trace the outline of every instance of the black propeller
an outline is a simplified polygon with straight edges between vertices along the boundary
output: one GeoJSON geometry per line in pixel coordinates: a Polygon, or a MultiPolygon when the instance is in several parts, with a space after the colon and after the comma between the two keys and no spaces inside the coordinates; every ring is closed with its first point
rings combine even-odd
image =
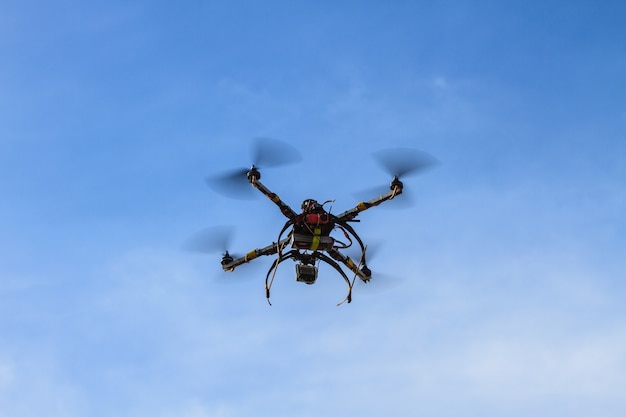
{"type": "Polygon", "coordinates": [[[219,252],[223,255],[228,255],[228,248],[232,240],[233,232],[233,228],[229,226],[213,226],[201,230],[190,237],[183,245],[183,249],[188,251],[206,254],[210,254],[219,252]]]}
{"type": "MultiPolygon", "coordinates": [[[[372,280],[366,283],[359,279],[356,279],[356,286],[358,286],[358,291],[365,293],[378,293],[392,289],[402,284],[403,279],[376,271],[371,271],[372,280]]],[[[381,248],[381,242],[374,242],[366,246],[366,260],[369,268],[373,260],[379,257],[381,248]]],[[[361,253],[359,246],[357,245],[347,250],[347,254],[355,263],[359,264],[361,253]]]]}
{"type": "MultiPolygon", "coordinates": [[[[411,148],[393,148],[378,151],[373,154],[376,161],[389,175],[393,177],[393,181],[400,181],[404,178],[422,173],[438,164],[437,160],[427,153],[411,148]]],[[[384,194],[390,191],[390,185],[375,187],[358,192],[355,196],[362,200],[368,200],[384,194]]],[[[407,190],[403,188],[403,196],[396,202],[389,204],[384,204],[380,207],[391,208],[405,208],[413,205],[413,200],[407,190]]]]}
{"type": "MultiPolygon", "coordinates": [[[[379,252],[380,252],[381,244],[380,242],[376,242],[365,245],[365,253],[366,263],[369,263],[373,258],[374,260],[379,252]]],[[[360,262],[362,254],[360,246],[355,242],[346,250],[346,255],[350,257],[354,262],[358,264],[360,262]]]]}
{"type": "Polygon", "coordinates": [[[378,163],[391,175],[400,179],[404,177],[417,174],[422,172],[438,163],[436,159],[427,153],[411,148],[395,148],[378,151],[373,154],[378,163]]]}
{"type": "Polygon", "coordinates": [[[276,139],[264,138],[257,138],[253,140],[251,156],[252,158],[252,166],[233,170],[214,176],[210,176],[205,179],[208,185],[215,191],[227,197],[238,199],[250,199],[254,198],[258,195],[250,185],[247,177],[248,173],[251,169],[270,168],[295,163],[302,160],[300,153],[292,146],[285,142],[276,139]]]}
{"type": "MultiPolygon", "coordinates": [[[[215,254],[219,253],[221,256],[221,265],[227,264],[243,255],[230,253],[229,249],[231,245],[234,234],[234,228],[230,226],[213,226],[200,230],[185,241],[182,247],[183,250],[204,254],[215,254]]],[[[250,278],[258,278],[263,275],[258,273],[259,264],[247,266],[237,274],[238,279],[234,280],[220,280],[220,282],[238,282],[250,278]]],[[[232,276],[229,274],[224,274],[224,276],[232,276]]]]}

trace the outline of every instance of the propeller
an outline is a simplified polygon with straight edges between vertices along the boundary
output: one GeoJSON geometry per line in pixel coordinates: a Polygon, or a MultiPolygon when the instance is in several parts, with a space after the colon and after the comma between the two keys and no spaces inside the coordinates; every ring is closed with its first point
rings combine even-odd
{"type": "MultiPolygon", "coordinates": [[[[374,260],[379,252],[380,252],[381,244],[380,242],[376,242],[365,245],[365,252],[366,262],[369,263],[373,258],[374,260]]],[[[361,249],[358,243],[354,242],[346,251],[346,255],[350,257],[354,262],[358,264],[361,259],[362,254],[361,249]]]]}
{"type": "Polygon", "coordinates": [[[437,164],[437,160],[427,153],[411,148],[395,148],[377,151],[373,154],[378,163],[391,175],[399,178],[417,174],[437,164]]]}
{"type": "MultiPolygon", "coordinates": [[[[230,253],[228,249],[231,245],[234,234],[233,227],[229,226],[213,226],[201,230],[194,234],[183,243],[182,249],[186,251],[204,254],[210,254],[221,253],[221,264],[229,263],[243,255],[230,253]]],[[[258,266],[245,264],[238,267],[237,280],[224,280],[230,282],[240,281],[265,276],[258,273],[258,266]]],[[[227,277],[231,274],[225,274],[227,277]]],[[[221,279],[220,282],[225,282],[221,279]]]]}
{"type": "Polygon", "coordinates": [[[241,168],[233,170],[214,176],[209,176],[205,180],[210,188],[219,193],[227,197],[238,199],[250,199],[254,198],[258,195],[250,185],[247,177],[248,173],[251,169],[270,168],[286,165],[298,162],[302,160],[300,153],[292,146],[285,142],[276,139],[266,138],[257,138],[253,140],[251,156],[252,160],[252,166],[247,168],[241,168]]]}
{"type": "Polygon", "coordinates": [[[187,251],[206,254],[210,254],[219,252],[223,255],[229,255],[228,248],[232,240],[233,232],[233,228],[229,226],[213,226],[201,230],[190,237],[183,245],[183,249],[187,251]]]}
{"type": "MultiPolygon", "coordinates": [[[[376,271],[371,272],[372,280],[366,283],[357,278],[355,285],[357,286],[360,293],[371,293],[373,294],[392,289],[402,284],[404,280],[394,276],[376,271]]],[[[369,267],[373,259],[377,258],[380,254],[381,244],[380,242],[375,242],[366,246],[366,260],[369,267]]],[[[360,247],[356,246],[351,248],[347,251],[347,255],[357,263],[359,262],[361,255],[360,247]]]]}
{"type": "MultiPolygon", "coordinates": [[[[378,151],[373,154],[374,158],[381,167],[396,180],[400,181],[403,178],[421,173],[438,164],[438,161],[432,156],[425,152],[410,148],[393,148],[378,151]]],[[[355,196],[360,199],[366,201],[391,191],[389,186],[379,186],[358,192],[355,196]]],[[[391,208],[405,208],[413,205],[413,200],[407,190],[403,190],[403,196],[399,201],[392,204],[383,204],[382,207],[391,208]]]]}

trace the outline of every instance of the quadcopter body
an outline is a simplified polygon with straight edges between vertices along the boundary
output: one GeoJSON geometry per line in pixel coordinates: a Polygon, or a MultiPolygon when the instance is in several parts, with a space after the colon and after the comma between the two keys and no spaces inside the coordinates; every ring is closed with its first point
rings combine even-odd
{"type": "Polygon", "coordinates": [[[344,301],[351,302],[352,288],[357,277],[364,282],[371,280],[371,271],[367,266],[365,245],[350,223],[359,221],[354,219],[359,213],[394,198],[403,192],[403,184],[395,175],[388,192],[369,201],[358,203],[356,207],[337,215],[331,213],[323,207],[332,200],[320,204],[315,199],[306,199],[301,205],[302,212],[297,213],[280,199],[278,195],[272,192],[260,182],[260,170],[254,166],[246,174],[249,183],[272,201],[288,219],[281,231],[277,241],[263,248],[255,249],[243,256],[235,259],[226,251],[222,257],[221,264],[224,271],[232,272],[239,266],[261,256],[278,255],[267,272],[265,284],[266,296],[269,302],[271,288],[278,265],[284,261],[290,259],[296,262],[296,280],[310,285],[316,282],[318,271],[317,264],[322,261],[334,268],[343,278],[347,284],[348,292],[344,301]],[[340,251],[351,246],[355,240],[360,247],[360,259],[354,260],[340,251]],[[331,236],[334,230],[340,230],[346,242],[331,236]],[[352,281],[342,268],[341,264],[354,274],[352,281]]]}
{"type": "MultiPolygon", "coordinates": [[[[325,209],[325,205],[333,200],[320,203],[312,198],[302,201],[300,213],[295,211],[262,183],[260,169],[254,165],[249,169],[239,170],[218,179],[207,178],[207,182],[214,188],[222,187],[223,194],[231,194],[233,188],[240,187],[242,178],[246,180],[245,192],[255,188],[273,202],[287,219],[278,236],[276,241],[264,247],[254,249],[239,257],[231,255],[227,250],[223,253],[221,264],[223,271],[232,272],[239,266],[262,256],[276,256],[265,276],[266,299],[270,303],[270,292],[278,266],[286,260],[293,260],[296,264],[296,281],[311,285],[316,282],[318,275],[318,265],[322,262],[329,265],[336,270],[345,281],[347,288],[347,296],[338,305],[346,301],[350,304],[352,297],[352,289],[357,278],[366,283],[372,278],[372,273],[367,264],[367,247],[351,224],[359,222],[356,218],[361,212],[395,198],[403,193],[404,185],[400,177],[423,169],[433,164],[435,160],[427,154],[410,149],[399,149],[388,152],[383,151],[379,155],[379,161],[393,177],[389,187],[370,200],[360,202],[354,207],[339,214],[334,214],[325,209]],[[343,250],[354,245],[358,245],[358,255],[353,259],[345,254],[343,250]],[[346,270],[354,276],[349,277],[346,270]],[[336,236],[341,231],[341,237],[336,236]]],[[[276,165],[285,163],[284,155],[273,150],[269,151],[266,144],[265,148],[257,148],[257,159],[273,159],[276,165]]],[[[284,151],[289,145],[272,141],[271,145],[284,151]]]]}

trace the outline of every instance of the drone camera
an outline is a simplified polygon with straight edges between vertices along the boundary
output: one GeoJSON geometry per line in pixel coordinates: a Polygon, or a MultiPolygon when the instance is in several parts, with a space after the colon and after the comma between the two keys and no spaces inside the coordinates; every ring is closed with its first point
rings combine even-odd
{"type": "Polygon", "coordinates": [[[303,282],[309,285],[315,284],[317,278],[318,268],[312,265],[296,264],[296,282],[303,282]]]}

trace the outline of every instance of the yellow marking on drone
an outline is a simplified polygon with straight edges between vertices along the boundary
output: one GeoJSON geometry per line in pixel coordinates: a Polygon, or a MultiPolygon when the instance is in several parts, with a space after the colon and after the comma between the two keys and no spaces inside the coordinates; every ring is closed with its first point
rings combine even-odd
{"type": "Polygon", "coordinates": [[[315,230],[314,228],[314,234],[312,240],[312,242],[309,248],[310,250],[315,251],[319,247],[320,241],[321,230],[320,228],[316,228],[315,230]]]}

